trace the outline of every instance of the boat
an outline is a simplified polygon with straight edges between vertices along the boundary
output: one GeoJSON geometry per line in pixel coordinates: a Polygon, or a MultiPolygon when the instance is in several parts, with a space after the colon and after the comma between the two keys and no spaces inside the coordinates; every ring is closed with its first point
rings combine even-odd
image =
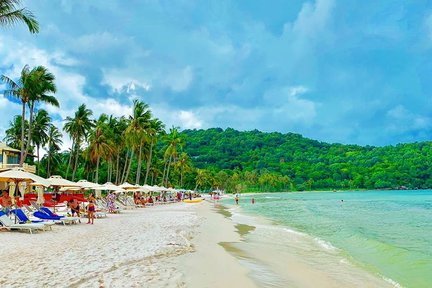
{"type": "Polygon", "coordinates": [[[197,198],[193,199],[189,200],[191,199],[184,199],[183,202],[186,203],[199,203],[203,201],[205,199],[201,198],[197,198]]]}

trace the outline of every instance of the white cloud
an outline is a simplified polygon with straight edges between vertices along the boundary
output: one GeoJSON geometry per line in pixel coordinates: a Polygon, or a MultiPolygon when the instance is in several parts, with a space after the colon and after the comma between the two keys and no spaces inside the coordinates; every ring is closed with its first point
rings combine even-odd
{"type": "Polygon", "coordinates": [[[178,71],[173,71],[166,76],[164,80],[162,80],[162,83],[169,87],[175,92],[180,92],[184,91],[189,87],[193,80],[193,72],[191,67],[189,66],[188,66],[178,71]]]}

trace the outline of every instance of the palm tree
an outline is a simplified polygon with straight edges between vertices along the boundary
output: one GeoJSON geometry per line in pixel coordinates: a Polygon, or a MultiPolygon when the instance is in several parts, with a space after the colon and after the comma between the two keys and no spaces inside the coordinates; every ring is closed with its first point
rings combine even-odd
{"type": "MultiPolygon", "coordinates": [[[[151,112],[148,105],[142,101],[134,100],[133,114],[129,118],[129,123],[126,129],[125,133],[129,144],[132,148],[132,152],[138,152],[138,162],[135,182],[138,184],[140,179],[142,161],[142,151],[144,143],[146,139],[146,128],[150,127],[151,112]]],[[[132,156],[130,157],[128,169],[124,181],[126,180],[129,174],[131,162],[132,164],[132,156]]]]}
{"type": "Polygon", "coordinates": [[[25,8],[20,8],[16,7],[21,4],[21,0],[0,0],[0,26],[12,26],[18,22],[24,22],[27,26],[31,34],[32,33],[39,33],[39,25],[35,17],[32,12],[25,8]]]}
{"type": "Polygon", "coordinates": [[[67,179],[72,158],[72,154],[75,154],[75,161],[73,167],[72,180],[74,180],[77,166],[78,162],[79,152],[80,146],[82,141],[87,139],[87,136],[91,130],[94,126],[94,122],[90,118],[94,113],[89,109],[87,109],[85,104],[81,104],[75,113],[74,117],[67,117],[63,130],[68,133],[73,142],[72,145],[72,152],[70,155],[68,164],[66,172],[66,177],[67,179]]]}
{"type": "Polygon", "coordinates": [[[183,145],[184,147],[184,142],[183,138],[179,135],[178,130],[175,126],[170,129],[170,134],[167,135],[167,147],[164,154],[164,158],[166,162],[166,164],[164,168],[163,179],[164,185],[166,186],[168,185],[168,181],[171,163],[176,161],[178,153],[178,148],[182,149],[183,145]]]}
{"type": "Polygon", "coordinates": [[[147,184],[148,176],[150,172],[151,162],[152,164],[153,149],[156,144],[158,139],[158,135],[162,135],[165,131],[164,130],[165,126],[160,120],[155,118],[155,119],[150,120],[150,125],[147,131],[148,143],[149,141],[150,145],[149,151],[146,158],[147,158],[147,164],[145,177],[144,182],[144,184],[147,184]]]}
{"type": "Polygon", "coordinates": [[[56,155],[57,155],[61,145],[63,144],[61,131],[59,131],[57,127],[50,123],[47,135],[46,143],[47,155],[46,154],[47,162],[47,177],[51,177],[51,162],[53,162],[53,160],[57,159],[56,155]]]}
{"type": "Polygon", "coordinates": [[[13,122],[12,120],[9,124],[9,128],[5,131],[6,136],[5,136],[4,140],[8,146],[9,146],[16,149],[20,149],[21,145],[22,137],[21,139],[22,124],[25,124],[24,125],[25,132],[28,128],[28,122],[26,121],[23,123],[22,118],[23,117],[19,115],[14,117],[13,122]]]}
{"type": "Polygon", "coordinates": [[[183,152],[180,155],[180,156],[176,165],[176,166],[180,171],[180,185],[181,189],[183,187],[183,183],[184,173],[186,172],[190,172],[192,169],[192,163],[187,153],[183,152]]]}
{"type": "Polygon", "coordinates": [[[31,89],[30,98],[28,102],[29,110],[29,130],[27,134],[27,143],[24,155],[24,160],[28,152],[32,136],[33,122],[33,115],[35,107],[39,102],[41,102],[55,106],[55,107],[59,107],[59,103],[57,99],[48,93],[56,93],[55,77],[52,73],[48,72],[47,68],[42,66],[38,66],[31,70],[31,76],[29,80],[31,81],[30,86],[31,89]]]}
{"type": "Polygon", "coordinates": [[[98,183],[99,178],[98,180],[100,158],[108,156],[112,151],[108,133],[108,127],[105,122],[107,118],[103,113],[97,122],[95,129],[91,134],[89,140],[90,144],[88,148],[89,156],[90,159],[93,163],[96,162],[96,171],[95,182],[98,183]]]}
{"type": "Polygon", "coordinates": [[[32,141],[36,146],[37,150],[37,157],[38,161],[37,170],[39,176],[40,164],[40,147],[45,145],[48,139],[48,133],[51,125],[51,118],[46,110],[41,109],[37,113],[35,117],[33,130],[32,141]]]}
{"type": "Polygon", "coordinates": [[[8,97],[13,97],[19,99],[22,104],[22,112],[21,116],[23,120],[21,128],[21,152],[20,165],[22,165],[28,153],[30,143],[33,117],[33,112],[35,104],[40,101],[48,103],[53,105],[58,106],[58,102],[55,97],[54,97],[45,93],[55,92],[56,88],[54,82],[54,76],[50,73],[49,73],[45,67],[41,66],[36,67],[30,70],[30,66],[26,65],[22,69],[20,78],[15,82],[12,78],[2,75],[0,79],[7,84],[8,89],[4,91],[4,95],[8,97]],[[24,127],[26,111],[26,105],[29,105],[30,111],[30,118],[29,129],[27,135],[27,144],[24,149],[24,127]]]}

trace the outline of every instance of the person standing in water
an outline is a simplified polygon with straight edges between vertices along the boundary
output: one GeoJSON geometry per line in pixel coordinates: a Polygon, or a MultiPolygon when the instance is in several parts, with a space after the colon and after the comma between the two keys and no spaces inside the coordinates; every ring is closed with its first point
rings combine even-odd
{"type": "Polygon", "coordinates": [[[239,199],[239,195],[237,192],[235,195],[235,199],[236,205],[238,205],[239,199]]]}

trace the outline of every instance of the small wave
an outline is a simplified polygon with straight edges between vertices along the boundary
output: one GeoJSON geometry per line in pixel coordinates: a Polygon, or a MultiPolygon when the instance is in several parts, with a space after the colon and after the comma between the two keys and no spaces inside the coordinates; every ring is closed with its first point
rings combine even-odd
{"type": "Polygon", "coordinates": [[[389,278],[382,276],[383,280],[390,284],[396,288],[403,288],[403,286],[402,286],[397,282],[389,278]]]}
{"type": "Polygon", "coordinates": [[[283,230],[289,233],[302,236],[303,236],[307,235],[303,233],[298,231],[287,228],[283,228],[283,230]]]}
{"type": "Polygon", "coordinates": [[[323,248],[330,251],[334,251],[338,249],[335,247],[330,243],[319,238],[314,238],[315,241],[323,248]]]}

